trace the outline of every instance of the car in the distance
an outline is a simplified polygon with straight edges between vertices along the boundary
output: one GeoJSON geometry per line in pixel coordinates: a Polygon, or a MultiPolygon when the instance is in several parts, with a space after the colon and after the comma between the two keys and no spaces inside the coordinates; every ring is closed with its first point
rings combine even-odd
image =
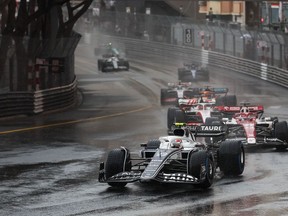
{"type": "Polygon", "coordinates": [[[183,66],[184,67],[178,68],[178,80],[179,80],[183,82],[190,82],[205,81],[209,82],[209,71],[207,67],[204,67],[199,65],[195,63],[184,63],[183,66]]]}
{"type": "Polygon", "coordinates": [[[99,56],[100,54],[101,56],[101,57],[97,62],[98,66],[98,70],[103,72],[114,71],[126,70],[128,71],[130,67],[129,62],[124,56],[124,54],[119,51],[115,46],[114,48],[110,42],[108,45],[105,45],[99,48],[95,48],[95,55],[99,56]]]}

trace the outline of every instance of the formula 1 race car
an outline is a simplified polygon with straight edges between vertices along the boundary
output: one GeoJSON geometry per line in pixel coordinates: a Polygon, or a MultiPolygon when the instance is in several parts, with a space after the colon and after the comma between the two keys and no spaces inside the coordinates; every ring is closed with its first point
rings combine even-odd
{"type": "Polygon", "coordinates": [[[170,131],[173,124],[177,122],[182,122],[187,123],[189,126],[196,125],[204,124],[207,117],[222,117],[222,113],[215,109],[216,106],[223,106],[221,105],[230,106],[237,106],[237,100],[236,95],[227,95],[229,89],[225,88],[211,88],[207,87],[205,88],[189,88],[184,91],[185,98],[179,99],[177,106],[173,107],[169,107],[167,113],[167,123],[168,131],[170,131]],[[190,91],[194,93],[192,95],[190,91]],[[190,98],[186,98],[190,96],[190,98]]]}
{"type": "Polygon", "coordinates": [[[232,175],[237,176],[243,174],[245,163],[245,154],[243,144],[239,141],[222,141],[217,144],[208,146],[196,140],[196,136],[222,136],[225,132],[224,127],[220,126],[202,125],[197,130],[194,136],[188,128],[178,128],[174,130],[174,135],[161,137],[155,140],[151,140],[146,143],[141,145],[143,149],[140,151],[140,156],[133,158],[127,148],[123,147],[109,151],[105,164],[103,161],[100,165],[99,178],[99,182],[105,182],[114,187],[123,187],[128,183],[137,181],[142,182],[180,183],[191,184],[201,188],[209,188],[213,182],[216,169],[220,168],[224,175],[232,175]]]}
{"type": "Polygon", "coordinates": [[[259,105],[257,106],[252,106],[246,103],[241,106],[232,106],[234,107],[223,106],[217,107],[218,111],[223,112],[223,118],[220,120],[226,125],[227,125],[230,132],[229,138],[235,139],[242,140],[242,142],[248,146],[256,145],[260,145],[268,147],[274,147],[277,149],[283,149],[288,148],[288,127],[286,121],[278,121],[278,117],[263,117],[264,107],[259,105]]]}
{"type": "Polygon", "coordinates": [[[212,88],[208,86],[204,88],[199,88],[199,95],[198,97],[200,98],[199,102],[203,103],[215,103],[215,105],[220,106],[222,105],[227,106],[236,106],[237,104],[237,99],[236,95],[228,95],[229,88],[212,88]]]}
{"type": "Polygon", "coordinates": [[[161,105],[176,105],[178,104],[178,100],[179,98],[183,98],[195,96],[199,94],[199,92],[198,88],[192,88],[192,83],[190,82],[178,82],[176,83],[168,83],[168,88],[162,88],[160,93],[160,97],[161,105]]]}
{"type": "Polygon", "coordinates": [[[185,67],[181,68],[178,68],[178,80],[182,81],[183,82],[192,82],[201,81],[205,81],[209,82],[209,71],[208,69],[204,67],[200,67],[200,66],[194,63],[189,64],[185,63],[182,65],[185,67]]]}
{"type": "Polygon", "coordinates": [[[129,67],[129,62],[124,57],[120,57],[120,53],[119,50],[111,46],[113,45],[111,43],[100,48],[95,48],[95,55],[99,55],[99,53],[102,53],[102,58],[100,59],[98,59],[98,70],[103,72],[112,71],[127,70],[128,72],[130,65],[129,67]]]}
{"type": "Polygon", "coordinates": [[[172,129],[173,131],[173,125],[176,123],[186,123],[187,126],[195,126],[204,124],[206,120],[206,118],[211,117],[222,117],[222,113],[217,109],[214,107],[216,107],[215,103],[189,103],[189,99],[187,104],[187,99],[179,99],[179,106],[177,107],[169,107],[167,113],[167,122],[168,134],[172,129]]]}
{"type": "Polygon", "coordinates": [[[177,83],[168,83],[168,89],[161,89],[161,96],[160,94],[161,105],[174,105],[179,106],[179,99],[185,99],[185,103],[189,104],[206,102],[207,103],[214,103],[219,106],[221,105],[230,106],[237,106],[237,99],[236,95],[228,95],[228,88],[213,88],[209,87],[201,88],[197,88],[193,87],[191,82],[181,82],[177,83]]]}

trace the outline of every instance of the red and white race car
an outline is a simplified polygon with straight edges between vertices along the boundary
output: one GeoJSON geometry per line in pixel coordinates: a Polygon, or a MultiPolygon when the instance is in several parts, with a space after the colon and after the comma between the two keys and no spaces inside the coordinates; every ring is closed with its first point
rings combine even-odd
{"type": "Polygon", "coordinates": [[[256,106],[252,106],[248,104],[244,104],[241,106],[219,106],[215,108],[222,113],[223,117],[221,121],[228,126],[229,130],[229,138],[236,139],[241,139],[245,144],[249,145],[253,145],[262,144],[266,146],[272,147],[276,147],[278,149],[288,148],[288,129],[286,121],[278,121],[278,117],[263,117],[264,107],[260,105],[256,106]]]}
{"type": "Polygon", "coordinates": [[[197,102],[197,99],[179,99],[179,107],[171,107],[168,109],[167,118],[167,124],[168,130],[173,130],[173,125],[176,123],[184,123],[189,127],[191,127],[201,125],[205,123],[207,118],[214,117],[222,117],[220,112],[216,109],[214,108],[216,107],[215,103],[203,102],[197,102]]]}
{"type": "Polygon", "coordinates": [[[235,106],[237,105],[237,100],[236,95],[227,95],[228,91],[228,88],[212,88],[208,87],[202,88],[193,87],[191,82],[179,82],[177,83],[168,83],[168,89],[161,89],[161,93],[160,97],[161,105],[179,105],[178,100],[181,99],[185,99],[190,100],[186,102],[189,103],[196,103],[200,102],[215,103],[218,105],[235,106]]]}

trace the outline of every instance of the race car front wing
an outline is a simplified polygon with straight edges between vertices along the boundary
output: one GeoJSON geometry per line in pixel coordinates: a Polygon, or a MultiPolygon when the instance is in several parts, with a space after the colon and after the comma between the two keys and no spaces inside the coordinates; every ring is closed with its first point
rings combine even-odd
{"type": "MultiPolygon", "coordinates": [[[[190,183],[194,184],[201,183],[201,181],[197,178],[187,174],[183,173],[159,173],[154,179],[150,179],[150,181],[153,180],[160,182],[169,183],[190,183]]],[[[105,177],[104,172],[100,173],[99,176],[99,182],[124,182],[129,183],[137,181],[144,182],[148,181],[145,179],[141,179],[141,176],[142,172],[138,171],[131,171],[129,172],[122,172],[115,175],[107,179],[105,177]]]]}

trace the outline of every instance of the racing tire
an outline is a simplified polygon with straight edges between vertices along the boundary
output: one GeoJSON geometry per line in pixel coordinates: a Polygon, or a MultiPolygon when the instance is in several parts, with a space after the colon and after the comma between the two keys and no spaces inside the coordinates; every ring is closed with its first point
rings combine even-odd
{"type": "Polygon", "coordinates": [[[101,66],[102,66],[101,69],[102,72],[107,72],[107,70],[105,66],[105,63],[102,63],[101,66]]]}
{"type": "MultiPolygon", "coordinates": [[[[284,142],[288,143],[288,129],[287,122],[285,121],[281,121],[283,122],[279,122],[275,123],[274,130],[274,134],[275,138],[276,138],[284,142]]],[[[287,145],[279,145],[277,146],[276,147],[277,150],[282,150],[287,148],[287,145]]]]}
{"type": "Polygon", "coordinates": [[[223,122],[217,117],[207,117],[205,121],[205,126],[206,124],[209,125],[220,125],[221,124],[222,126],[223,122]]]}
{"type": "MultiPolygon", "coordinates": [[[[126,171],[131,171],[131,165],[130,154],[128,150],[123,148],[121,149],[117,149],[111,150],[108,154],[105,167],[105,171],[106,179],[107,179],[119,173],[126,171]]],[[[109,185],[113,187],[123,187],[128,183],[124,182],[108,182],[109,185]]]]}
{"type": "Polygon", "coordinates": [[[203,81],[205,81],[209,82],[210,78],[210,75],[209,70],[205,69],[203,69],[200,71],[203,75],[203,81]]]}
{"type": "Polygon", "coordinates": [[[187,73],[185,68],[178,68],[178,80],[183,81],[183,79],[186,75],[186,73],[187,73]]]}
{"type": "Polygon", "coordinates": [[[215,105],[218,106],[224,106],[225,105],[225,101],[224,97],[220,97],[216,98],[216,100],[215,105]]]}
{"type": "Polygon", "coordinates": [[[166,105],[164,101],[165,97],[166,99],[167,91],[169,90],[165,89],[161,89],[160,96],[160,102],[162,106],[165,105],[166,105]]]}
{"type": "Polygon", "coordinates": [[[231,175],[234,176],[238,176],[242,174],[244,170],[245,164],[245,154],[244,147],[241,141],[233,140],[226,140],[221,143],[218,152],[218,166],[225,176],[231,175]]]}
{"type": "Polygon", "coordinates": [[[126,67],[126,71],[129,71],[130,67],[130,66],[128,61],[124,61],[124,66],[126,67]]]}
{"type": "Polygon", "coordinates": [[[175,123],[187,123],[186,115],[185,112],[179,109],[175,111],[175,123]]]}
{"type": "Polygon", "coordinates": [[[175,122],[175,114],[176,110],[180,110],[176,107],[169,107],[167,113],[167,127],[170,131],[171,129],[171,128],[175,122]]]}
{"type": "Polygon", "coordinates": [[[98,59],[97,63],[98,67],[98,71],[101,71],[102,69],[102,59],[98,59]]]}
{"type": "Polygon", "coordinates": [[[196,187],[205,188],[209,188],[213,183],[215,172],[214,160],[212,155],[207,153],[207,151],[199,151],[191,154],[190,153],[188,164],[188,174],[196,178],[201,181],[200,184],[196,185],[196,187]],[[205,176],[203,176],[203,167],[205,167],[205,176]]]}
{"type": "MultiPolygon", "coordinates": [[[[183,98],[187,99],[191,99],[195,97],[196,97],[196,95],[194,91],[185,90],[183,93],[183,98]]],[[[197,99],[196,98],[195,103],[197,103],[197,99]]]]}
{"type": "Polygon", "coordinates": [[[160,145],[161,142],[159,141],[161,140],[155,139],[151,140],[150,139],[147,143],[146,149],[158,149],[160,145]]]}

